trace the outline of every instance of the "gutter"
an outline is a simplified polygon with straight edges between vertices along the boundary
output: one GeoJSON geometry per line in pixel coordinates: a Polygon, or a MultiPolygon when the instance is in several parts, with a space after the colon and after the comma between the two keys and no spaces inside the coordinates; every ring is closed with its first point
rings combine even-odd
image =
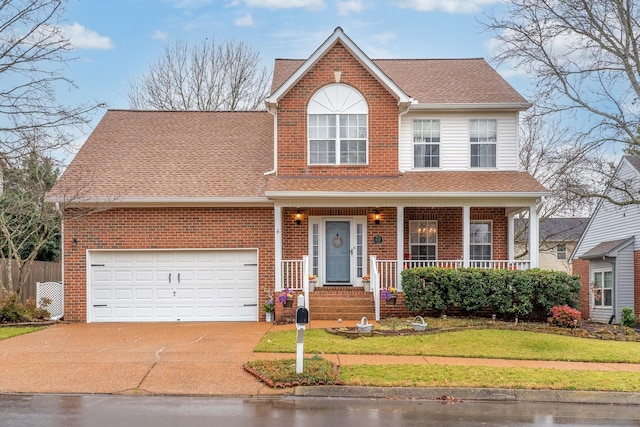
{"type": "Polygon", "coordinates": [[[417,103],[411,105],[411,110],[415,110],[419,111],[424,110],[480,110],[484,111],[489,110],[512,110],[523,111],[529,109],[533,104],[526,102],[520,102],[510,103],[504,102],[506,103],[417,103]]]}
{"type": "Polygon", "coordinates": [[[265,196],[270,199],[291,197],[300,198],[338,198],[361,199],[375,198],[377,197],[389,199],[414,198],[482,198],[490,197],[497,198],[539,198],[550,195],[550,192],[504,192],[500,193],[490,192],[463,192],[459,193],[437,192],[427,192],[423,193],[411,192],[353,192],[299,191],[265,191],[265,196]]]}

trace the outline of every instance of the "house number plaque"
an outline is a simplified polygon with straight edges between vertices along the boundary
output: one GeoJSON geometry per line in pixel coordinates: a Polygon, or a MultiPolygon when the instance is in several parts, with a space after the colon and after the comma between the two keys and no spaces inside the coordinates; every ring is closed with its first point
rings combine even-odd
{"type": "Polygon", "coordinates": [[[382,244],[383,239],[381,235],[375,235],[373,239],[375,245],[376,244],[382,244]]]}

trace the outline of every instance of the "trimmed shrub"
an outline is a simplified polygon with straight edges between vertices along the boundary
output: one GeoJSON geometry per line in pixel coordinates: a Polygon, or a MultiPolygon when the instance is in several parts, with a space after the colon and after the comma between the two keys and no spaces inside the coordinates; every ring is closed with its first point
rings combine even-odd
{"type": "Polygon", "coordinates": [[[566,305],[562,306],[555,306],[550,309],[551,316],[548,320],[549,324],[553,326],[564,327],[570,328],[580,324],[581,320],[581,312],[566,305]]]}
{"type": "Polygon", "coordinates": [[[628,307],[624,307],[626,308],[622,308],[621,312],[622,316],[621,321],[621,325],[625,327],[629,327],[633,328],[635,326],[636,322],[636,321],[635,317],[633,313],[633,309],[628,307]]]}
{"type": "Polygon", "coordinates": [[[402,282],[407,308],[413,313],[423,313],[431,310],[444,314],[450,308],[459,308],[470,314],[489,310],[507,316],[516,316],[523,318],[530,316],[534,313],[540,313],[540,317],[544,317],[553,306],[562,305],[579,308],[580,283],[578,277],[561,272],[538,270],[516,270],[455,269],[431,267],[419,267],[402,271],[402,282]]]}

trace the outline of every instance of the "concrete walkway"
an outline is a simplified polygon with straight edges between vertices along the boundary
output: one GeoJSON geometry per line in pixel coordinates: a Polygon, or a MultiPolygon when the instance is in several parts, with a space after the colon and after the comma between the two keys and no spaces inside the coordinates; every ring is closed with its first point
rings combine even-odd
{"type": "MultiPolygon", "coordinates": [[[[253,353],[254,348],[269,330],[295,329],[295,325],[276,326],[262,322],[244,322],[240,323],[159,323],[103,324],[58,324],[37,332],[0,341],[0,393],[64,393],[153,394],[231,396],[248,396],[311,393],[310,388],[273,390],[242,369],[246,361],[258,359],[295,358],[294,354],[253,353]]],[[[585,363],[530,361],[413,356],[399,356],[324,354],[324,357],[342,366],[357,364],[428,364],[542,368],[640,372],[640,364],[585,363]]],[[[358,388],[349,387],[333,388],[314,387],[313,393],[342,393],[346,395],[356,393],[358,388]]],[[[390,396],[407,392],[392,388],[360,392],[390,396]]],[[[337,327],[336,322],[311,322],[310,328],[337,327]]],[[[636,398],[640,402],[640,394],[628,392],[636,398]]]]}

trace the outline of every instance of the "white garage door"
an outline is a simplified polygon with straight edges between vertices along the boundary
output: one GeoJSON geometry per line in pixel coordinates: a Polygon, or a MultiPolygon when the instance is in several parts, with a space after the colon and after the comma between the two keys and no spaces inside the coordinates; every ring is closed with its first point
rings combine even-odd
{"type": "Polygon", "coordinates": [[[257,265],[257,250],[157,251],[122,251],[90,251],[89,292],[89,321],[96,322],[226,321],[256,321],[258,316],[257,265]]]}

